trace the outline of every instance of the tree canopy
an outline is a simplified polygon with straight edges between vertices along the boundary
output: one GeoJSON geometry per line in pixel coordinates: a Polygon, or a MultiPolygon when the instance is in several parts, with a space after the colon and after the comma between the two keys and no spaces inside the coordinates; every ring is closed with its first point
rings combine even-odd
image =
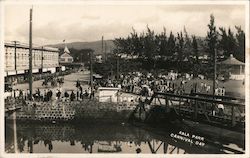
{"type": "MultiPolygon", "coordinates": [[[[211,13],[210,20],[207,26],[208,26],[207,36],[205,38],[194,35],[189,35],[187,30],[184,25],[184,29],[178,32],[174,33],[171,30],[168,34],[164,26],[162,32],[157,33],[153,30],[147,26],[144,32],[137,32],[133,27],[130,34],[126,37],[119,37],[114,40],[115,48],[113,51],[115,56],[119,56],[124,55],[128,57],[130,63],[136,61],[138,67],[136,68],[150,71],[155,70],[163,69],[167,70],[172,69],[176,70],[180,72],[190,72],[203,73],[207,70],[212,71],[213,62],[213,58],[219,58],[214,56],[216,50],[220,53],[217,54],[221,56],[225,59],[231,55],[229,54],[233,54],[238,60],[243,61],[245,60],[245,34],[240,26],[235,26],[236,32],[234,33],[230,27],[228,29],[220,27],[217,29],[215,22],[215,18],[211,13]],[[204,59],[205,55],[207,55],[208,59],[204,59]]],[[[126,61],[126,58],[122,60],[126,61]]]]}

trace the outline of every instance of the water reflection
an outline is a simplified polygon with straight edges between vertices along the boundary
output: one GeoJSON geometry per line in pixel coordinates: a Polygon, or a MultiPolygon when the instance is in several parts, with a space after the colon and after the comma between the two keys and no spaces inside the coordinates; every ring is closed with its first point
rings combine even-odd
{"type": "MultiPolygon", "coordinates": [[[[138,153],[146,153],[169,154],[204,153],[226,153],[222,146],[216,145],[206,140],[206,145],[202,147],[197,145],[193,145],[170,137],[170,133],[158,134],[126,124],[111,124],[95,123],[76,125],[78,126],[66,124],[61,125],[53,124],[25,124],[17,123],[16,129],[17,141],[17,152],[24,153],[138,153]]],[[[6,127],[6,144],[5,148],[7,153],[13,153],[14,139],[13,125],[8,123],[6,127]]]]}

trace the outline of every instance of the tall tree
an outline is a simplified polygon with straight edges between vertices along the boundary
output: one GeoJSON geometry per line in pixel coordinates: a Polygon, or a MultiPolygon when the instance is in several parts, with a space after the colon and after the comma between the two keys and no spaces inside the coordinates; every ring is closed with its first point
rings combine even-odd
{"type": "Polygon", "coordinates": [[[143,45],[142,44],[142,40],[141,42],[139,35],[138,37],[138,33],[133,29],[135,28],[132,28],[133,32],[131,34],[131,54],[132,56],[136,55],[138,56],[142,54],[143,45]]]}
{"type": "Polygon", "coordinates": [[[167,41],[168,43],[167,39],[166,30],[164,26],[163,30],[164,30],[158,37],[159,53],[161,56],[165,58],[167,55],[167,41]]]}
{"type": "Polygon", "coordinates": [[[184,47],[184,40],[182,32],[178,33],[177,34],[177,45],[178,59],[179,64],[182,64],[184,59],[183,51],[184,47]]]}
{"type": "Polygon", "coordinates": [[[236,37],[236,53],[234,55],[236,58],[243,62],[245,62],[245,34],[243,30],[242,30],[240,26],[235,26],[236,30],[237,30],[236,37]]]}
{"type": "Polygon", "coordinates": [[[114,41],[115,46],[114,53],[117,54],[128,54],[129,49],[128,49],[129,47],[128,46],[129,42],[128,44],[128,39],[122,38],[116,38],[114,41]]]}
{"type": "Polygon", "coordinates": [[[195,35],[193,35],[192,38],[192,50],[194,54],[195,62],[196,63],[198,64],[199,62],[199,51],[198,53],[199,49],[198,51],[198,45],[197,40],[195,35]]]}
{"type": "Polygon", "coordinates": [[[176,50],[176,39],[171,30],[168,40],[167,45],[168,58],[171,59],[172,58],[173,60],[173,56],[176,50]]]}
{"type": "Polygon", "coordinates": [[[189,36],[185,27],[184,28],[184,56],[188,58],[189,60],[189,56],[192,55],[193,56],[194,55],[192,49],[192,42],[189,36]]]}
{"type": "Polygon", "coordinates": [[[194,58],[192,61],[193,68],[193,72],[194,76],[198,76],[199,72],[200,74],[201,66],[199,60],[199,56],[198,43],[195,35],[193,35],[192,38],[192,50],[194,58]]]}
{"type": "MultiPolygon", "coordinates": [[[[207,53],[208,51],[210,58],[211,56],[211,60],[209,60],[209,65],[212,66],[213,64],[214,57],[215,58],[217,58],[217,56],[215,56],[215,52],[217,48],[218,32],[216,30],[215,22],[214,17],[211,13],[210,18],[210,23],[208,24],[209,32],[208,30],[206,38],[207,46],[207,53]]],[[[211,66],[210,68],[212,68],[211,66]]]]}
{"type": "Polygon", "coordinates": [[[239,29],[235,29],[237,30],[237,34],[235,36],[234,34],[231,30],[230,27],[227,31],[225,28],[219,28],[220,33],[219,48],[223,53],[226,58],[227,58],[232,54],[237,58],[240,60],[241,60],[245,57],[244,56],[242,52],[239,51],[244,49],[244,46],[242,45],[242,41],[244,44],[244,32],[240,32],[243,31],[239,29]],[[240,49],[241,46],[243,49],[240,49]],[[239,42],[240,40],[241,42],[239,42]]]}
{"type": "Polygon", "coordinates": [[[229,56],[230,54],[234,55],[236,50],[236,40],[233,33],[229,27],[228,32],[228,52],[229,56]]]}
{"type": "Polygon", "coordinates": [[[216,27],[214,23],[214,17],[211,13],[210,18],[210,23],[208,24],[209,32],[208,30],[206,39],[208,48],[207,50],[210,56],[214,60],[209,60],[209,64],[207,68],[208,72],[207,72],[209,77],[211,74],[209,73],[213,73],[213,95],[215,94],[216,82],[215,83],[217,76],[216,68],[216,64],[215,62],[217,59],[217,48],[218,32],[216,31],[216,27]]]}
{"type": "Polygon", "coordinates": [[[218,49],[222,52],[225,57],[228,57],[229,56],[228,47],[228,36],[225,28],[221,27],[220,26],[219,31],[220,39],[218,45],[218,49]]]}
{"type": "Polygon", "coordinates": [[[154,31],[152,31],[147,25],[147,30],[144,40],[144,51],[146,58],[151,59],[154,57],[155,57],[156,53],[156,48],[155,35],[154,31]]]}

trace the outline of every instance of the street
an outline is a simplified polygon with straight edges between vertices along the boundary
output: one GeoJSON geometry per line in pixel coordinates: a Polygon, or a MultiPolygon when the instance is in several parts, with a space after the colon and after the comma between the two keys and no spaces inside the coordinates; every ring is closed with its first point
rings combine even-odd
{"type": "MultiPolygon", "coordinates": [[[[63,91],[67,91],[76,90],[76,80],[83,81],[81,84],[84,90],[85,89],[89,88],[87,84],[83,84],[83,82],[86,83],[89,81],[89,71],[83,71],[75,73],[74,73],[64,76],[64,83],[61,88],[63,91]]],[[[39,87],[40,90],[47,89],[58,89],[59,87],[60,86],[52,87],[51,86],[49,82],[48,86],[42,86],[42,82],[45,80],[37,80],[39,81],[34,81],[32,87],[33,87],[32,92],[33,90],[33,94],[39,87]]],[[[29,89],[29,83],[25,83],[23,84],[17,84],[13,86],[13,90],[25,90],[29,89]]]]}

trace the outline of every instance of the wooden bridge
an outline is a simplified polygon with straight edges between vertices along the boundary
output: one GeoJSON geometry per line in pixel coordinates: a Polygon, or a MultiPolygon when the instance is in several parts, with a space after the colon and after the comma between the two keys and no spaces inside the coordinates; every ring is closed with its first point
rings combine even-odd
{"type": "Polygon", "coordinates": [[[167,111],[173,111],[177,115],[179,119],[183,119],[212,125],[227,129],[244,132],[245,126],[245,104],[244,99],[235,98],[231,97],[223,96],[216,96],[204,94],[195,93],[191,95],[183,94],[185,95],[180,95],[176,94],[168,93],[155,92],[151,98],[140,104],[136,108],[133,114],[138,113],[141,118],[143,112],[145,112],[145,118],[140,120],[146,121],[150,118],[151,112],[145,107],[150,106],[150,110],[154,107],[159,106],[163,108],[167,111]]]}

